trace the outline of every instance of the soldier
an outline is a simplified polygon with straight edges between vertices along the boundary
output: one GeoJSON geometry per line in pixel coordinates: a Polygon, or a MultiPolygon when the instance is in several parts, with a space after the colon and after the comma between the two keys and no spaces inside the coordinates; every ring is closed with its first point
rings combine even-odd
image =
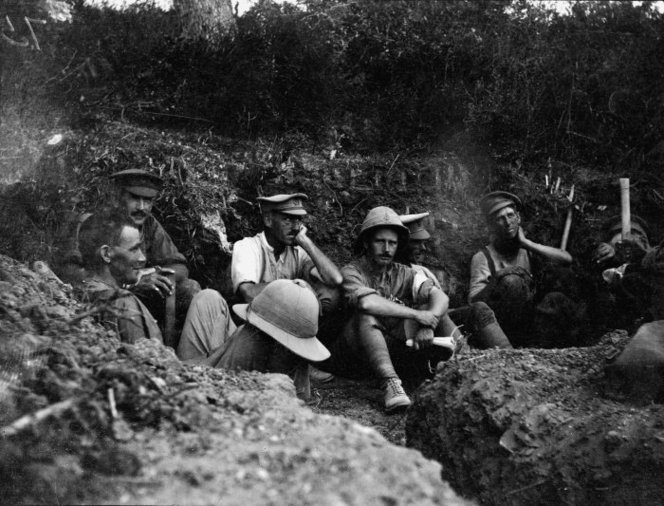
{"type": "Polygon", "coordinates": [[[334,263],[320,250],[307,234],[307,228],[302,222],[307,213],[303,205],[308,196],[300,192],[295,194],[281,194],[270,197],[259,197],[264,228],[263,232],[236,242],[234,246],[231,267],[231,277],[234,291],[244,302],[250,302],[268,283],[277,279],[316,279],[331,287],[338,287],[342,281],[341,273],[334,263]]]}
{"type": "MultiPolygon", "coordinates": [[[[466,327],[470,335],[469,344],[479,348],[491,348],[495,347],[508,349],[513,347],[495,318],[494,311],[484,302],[475,302],[465,306],[452,309],[442,316],[438,330],[442,335],[459,338],[462,334],[456,323],[461,323],[466,327]]],[[[425,254],[428,250],[427,244],[431,236],[424,226],[424,219],[430,214],[426,212],[417,214],[401,215],[400,218],[403,224],[409,229],[410,235],[405,253],[400,260],[406,265],[422,273],[433,282],[437,288],[444,290],[438,278],[426,267],[421,263],[425,261],[425,254]]]]}
{"type": "Polygon", "coordinates": [[[607,221],[604,232],[604,242],[600,242],[593,251],[592,260],[602,269],[618,266],[628,262],[640,262],[646,253],[652,249],[650,245],[647,229],[647,224],[643,219],[636,215],[632,214],[630,218],[631,222],[630,231],[630,237],[624,241],[622,238],[622,220],[620,216],[613,217],[607,221]]]}
{"type": "Polygon", "coordinates": [[[309,362],[318,362],[329,358],[330,353],[316,337],[318,329],[319,303],[313,290],[304,280],[276,280],[268,284],[249,303],[233,305],[233,310],[246,323],[226,334],[215,333],[216,342],[208,342],[204,355],[196,351],[182,340],[178,355],[185,361],[231,370],[246,370],[287,374],[294,380],[297,396],[305,400],[310,398],[309,362]]]}
{"type": "MultiPolygon", "coordinates": [[[[325,321],[325,317],[336,314],[342,277],[338,268],[316,245],[307,234],[308,230],[303,221],[307,213],[303,202],[309,198],[303,192],[294,194],[280,194],[269,197],[259,197],[260,206],[264,230],[255,236],[242,239],[234,244],[231,266],[231,278],[234,294],[245,302],[251,302],[270,282],[280,279],[304,279],[313,286],[318,296],[321,308],[322,324],[326,330],[334,327],[334,322],[325,321]]],[[[314,381],[325,382],[333,380],[332,375],[311,367],[314,381]]],[[[297,313],[297,307],[290,310],[297,313]]]]}
{"type": "MultiPolygon", "coordinates": [[[[332,362],[329,367],[342,376],[373,375],[381,381],[384,391],[384,403],[387,413],[406,408],[411,402],[402,385],[400,374],[408,374],[416,370],[421,373],[426,370],[427,361],[436,362],[451,355],[452,351],[433,346],[434,330],[447,310],[448,298],[434,283],[416,270],[394,261],[398,249],[405,248],[409,233],[395,212],[387,207],[376,207],[367,213],[354,247],[359,257],[342,268],[344,293],[348,304],[353,311],[339,338],[331,344],[332,362]],[[409,338],[412,346],[406,345],[409,338]]],[[[424,379],[416,376],[415,381],[424,379]]]]}
{"type": "Polygon", "coordinates": [[[625,328],[631,330],[636,322],[651,319],[651,300],[655,286],[649,276],[644,274],[651,269],[643,269],[641,265],[646,256],[649,260],[645,264],[653,264],[652,259],[656,254],[649,241],[647,223],[637,215],[631,214],[630,238],[622,240],[622,221],[620,216],[613,217],[606,222],[604,229],[604,242],[600,242],[594,249],[591,259],[597,273],[597,291],[593,295],[590,307],[594,322],[598,323],[603,332],[607,328],[625,328]],[[605,279],[600,279],[600,271],[605,279]]]}
{"type": "MultiPolygon", "coordinates": [[[[143,243],[138,229],[135,224],[125,213],[118,210],[106,210],[102,209],[84,221],[79,230],[79,247],[82,261],[88,275],[79,285],[82,295],[86,301],[105,304],[99,320],[116,331],[121,341],[133,343],[142,338],[155,339],[163,343],[163,337],[155,319],[143,302],[132,292],[121,287],[137,283],[140,270],[144,267],[146,259],[142,249],[143,243]]],[[[228,308],[222,297],[214,290],[202,290],[194,297],[186,318],[182,335],[186,341],[209,340],[214,333],[224,333],[235,328],[227,318],[228,308]],[[219,328],[226,319],[229,323],[227,328],[219,328]]]]}
{"type": "MultiPolygon", "coordinates": [[[[124,212],[139,231],[146,259],[145,268],[154,268],[150,274],[141,275],[135,283],[126,287],[137,295],[161,322],[164,317],[164,299],[171,294],[174,287],[176,295],[176,317],[181,327],[185,318],[187,310],[194,295],[200,291],[200,285],[194,280],[190,279],[185,258],[179,251],[168,234],[152,214],[152,208],[156,197],[161,189],[163,182],[160,177],[140,169],[128,169],[109,176],[115,182],[118,191],[116,201],[117,206],[124,212]],[[169,277],[170,272],[174,274],[175,285],[169,277]]],[[[68,265],[64,268],[66,281],[76,284],[86,275],[79,250],[77,229],[67,260],[68,265]]],[[[79,227],[90,217],[89,213],[81,216],[79,227]]]]}
{"type": "Polygon", "coordinates": [[[561,292],[553,292],[545,295],[535,308],[535,284],[533,275],[542,259],[556,264],[567,266],[572,263],[572,256],[565,250],[537,243],[527,238],[521,226],[520,209],[522,205],[518,197],[508,192],[496,191],[484,196],[479,204],[490,232],[490,243],[472,257],[470,271],[469,303],[485,301],[495,313],[498,321],[514,346],[541,344],[532,342],[535,316],[541,320],[565,322],[571,319],[575,304],[561,292]]]}

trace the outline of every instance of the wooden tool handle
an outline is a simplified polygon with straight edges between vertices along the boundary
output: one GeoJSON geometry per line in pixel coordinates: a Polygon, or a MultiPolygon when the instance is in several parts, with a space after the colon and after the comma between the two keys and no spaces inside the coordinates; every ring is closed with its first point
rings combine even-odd
{"type": "Polygon", "coordinates": [[[631,231],[630,201],[629,184],[629,178],[620,178],[619,182],[620,184],[621,206],[621,221],[622,239],[623,241],[629,239],[631,231]]]}
{"type": "Polygon", "coordinates": [[[167,296],[165,300],[164,338],[164,344],[177,350],[178,338],[175,331],[175,313],[176,291],[175,276],[169,274],[168,276],[172,283],[173,288],[170,295],[167,296]]]}

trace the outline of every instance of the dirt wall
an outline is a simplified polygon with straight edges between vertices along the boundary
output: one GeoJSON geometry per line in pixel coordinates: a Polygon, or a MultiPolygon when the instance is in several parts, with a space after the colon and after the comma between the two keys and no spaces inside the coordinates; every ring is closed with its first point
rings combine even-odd
{"type": "Polygon", "coordinates": [[[629,399],[616,397],[606,388],[604,370],[606,359],[614,355],[626,338],[623,331],[600,346],[559,350],[500,350],[470,353],[446,364],[434,380],[418,391],[406,423],[407,444],[443,464],[443,476],[462,494],[477,498],[483,504],[519,505],[536,504],[658,504],[664,495],[664,407],[660,405],[637,406],[629,404],[629,399]]]}

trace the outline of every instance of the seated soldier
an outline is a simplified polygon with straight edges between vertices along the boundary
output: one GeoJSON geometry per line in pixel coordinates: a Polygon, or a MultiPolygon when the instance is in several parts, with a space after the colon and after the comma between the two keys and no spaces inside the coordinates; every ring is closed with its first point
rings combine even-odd
{"type": "Polygon", "coordinates": [[[646,223],[641,217],[632,214],[630,235],[626,240],[622,239],[622,221],[620,216],[615,216],[607,220],[604,229],[604,242],[600,242],[593,251],[591,257],[593,270],[596,272],[595,287],[591,301],[590,311],[593,321],[604,331],[609,328],[620,328],[631,329],[639,320],[648,319],[648,306],[652,289],[643,279],[641,274],[635,272],[638,265],[647,253],[653,249],[650,245],[646,223]],[[627,264],[632,264],[628,275],[623,277],[627,264]],[[615,284],[611,282],[615,273],[617,277],[615,284]],[[605,271],[606,280],[599,275],[605,271]]]}
{"type": "MultiPolygon", "coordinates": [[[[159,267],[149,274],[142,275],[133,283],[128,286],[129,290],[136,294],[161,323],[165,320],[164,307],[165,298],[170,295],[174,287],[167,273],[173,272],[176,292],[176,314],[179,328],[183,323],[189,306],[195,294],[201,290],[200,285],[195,280],[190,279],[185,258],[179,251],[168,234],[152,214],[153,205],[163,183],[161,178],[146,171],[135,169],[130,169],[115,173],[109,177],[116,183],[117,192],[114,196],[114,204],[123,211],[139,231],[145,256],[144,267],[159,267]]],[[[79,218],[78,227],[71,240],[64,264],[59,267],[61,278],[65,281],[75,285],[88,275],[82,264],[78,234],[83,223],[90,217],[92,213],[86,213],[79,218]]]]}
{"type": "Polygon", "coordinates": [[[211,338],[202,340],[197,335],[195,340],[183,337],[178,348],[178,356],[186,362],[233,370],[245,370],[288,374],[293,378],[298,396],[306,400],[310,397],[309,361],[317,362],[329,358],[330,353],[316,337],[318,329],[319,303],[312,288],[302,280],[276,280],[266,285],[250,304],[235,304],[232,309],[246,323],[235,329],[227,314],[223,322],[216,322],[220,329],[226,329],[225,332],[210,332],[203,334],[211,338]]]}
{"type": "Polygon", "coordinates": [[[234,292],[245,302],[250,302],[268,283],[277,279],[309,279],[312,275],[332,288],[341,285],[342,277],[336,265],[321,251],[307,234],[308,230],[303,221],[307,214],[303,204],[307,197],[304,193],[275,195],[271,197],[259,197],[264,230],[255,236],[242,239],[234,244],[231,268],[231,275],[234,292]]]}
{"type": "MultiPolygon", "coordinates": [[[[469,344],[481,348],[512,348],[510,342],[498,323],[493,312],[485,302],[475,302],[465,306],[453,309],[444,314],[439,324],[439,332],[445,336],[460,337],[462,333],[456,323],[461,323],[466,326],[470,335],[469,344]]],[[[429,214],[429,212],[416,214],[400,215],[401,222],[408,227],[410,234],[407,245],[402,255],[397,260],[422,273],[433,282],[436,287],[443,290],[439,280],[429,269],[422,264],[425,260],[425,254],[428,250],[427,243],[431,236],[424,226],[424,220],[429,214]]]]}
{"type": "MultiPolygon", "coordinates": [[[[497,191],[485,195],[479,204],[490,233],[490,243],[472,257],[470,271],[469,303],[486,302],[495,313],[496,318],[514,346],[551,346],[551,330],[557,323],[566,324],[575,318],[575,304],[566,296],[559,292],[548,293],[536,305],[534,273],[539,268],[538,261],[546,260],[559,265],[569,265],[572,261],[571,255],[565,250],[537,243],[527,238],[521,226],[521,218],[519,210],[522,205],[519,198],[509,192],[497,191]]],[[[561,331],[552,333],[562,338],[561,331]]]]}
{"type": "Polygon", "coordinates": [[[450,350],[433,346],[434,330],[447,310],[448,297],[419,271],[393,261],[398,249],[405,247],[409,232],[394,211],[387,207],[377,207],[368,212],[355,244],[355,251],[361,255],[341,270],[344,278],[343,287],[347,303],[353,311],[340,336],[330,344],[331,358],[325,365],[326,369],[343,376],[361,376],[372,375],[382,381],[384,392],[384,404],[388,412],[406,408],[411,403],[402,386],[400,375],[413,375],[406,378],[418,383],[431,373],[430,366],[452,355],[450,350]]]}
{"type": "MultiPolygon", "coordinates": [[[[142,250],[143,244],[139,232],[134,223],[125,213],[115,210],[102,210],[83,221],[79,231],[79,245],[81,257],[88,276],[79,286],[84,301],[103,304],[107,306],[101,313],[99,318],[104,325],[117,331],[120,341],[133,343],[142,338],[156,339],[163,343],[162,334],[152,314],[139,298],[130,291],[121,287],[137,281],[138,273],[145,263],[145,256],[142,250]]],[[[219,329],[228,313],[228,309],[222,297],[213,290],[203,290],[194,297],[186,318],[182,334],[187,341],[208,339],[206,334],[230,330],[226,328],[219,329]]]]}
{"type": "Polygon", "coordinates": [[[622,229],[622,220],[620,216],[614,216],[607,221],[604,232],[605,242],[600,242],[593,252],[592,259],[596,263],[603,269],[612,267],[616,267],[628,262],[638,262],[642,260],[646,253],[652,249],[650,245],[647,230],[647,224],[643,219],[636,215],[632,214],[630,218],[630,233],[629,238],[623,240],[621,231],[622,229]]]}

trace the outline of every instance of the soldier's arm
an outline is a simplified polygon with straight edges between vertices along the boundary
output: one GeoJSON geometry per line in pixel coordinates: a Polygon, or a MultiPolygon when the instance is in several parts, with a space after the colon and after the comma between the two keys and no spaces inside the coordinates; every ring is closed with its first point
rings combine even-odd
{"type": "Polygon", "coordinates": [[[245,282],[240,284],[237,290],[237,292],[244,301],[248,303],[252,301],[269,283],[263,283],[245,282]]]}
{"type": "Polygon", "coordinates": [[[308,236],[306,227],[303,225],[295,238],[295,243],[304,249],[311,259],[317,269],[322,281],[327,285],[332,286],[338,286],[342,284],[343,278],[339,269],[315,244],[308,236]]]}
{"type": "Polygon", "coordinates": [[[573,259],[570,253],[562,249],[537,243],[526,238],[522,228],[520,226],[519,231],[519,241],[522,247],[531,252],[539,255],[555,263],[562,265],[569,265],[572,263],[573,259]]]}

